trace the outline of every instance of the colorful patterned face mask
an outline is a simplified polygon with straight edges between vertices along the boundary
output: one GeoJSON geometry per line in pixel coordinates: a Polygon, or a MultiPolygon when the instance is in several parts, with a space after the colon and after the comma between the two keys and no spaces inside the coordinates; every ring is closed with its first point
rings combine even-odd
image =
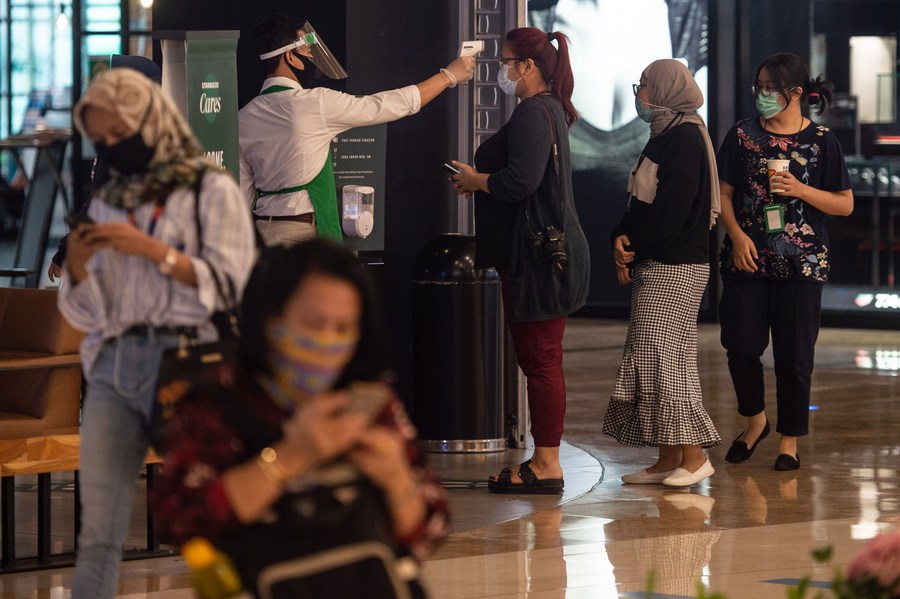
{"type": "Polygon", "coordinates": [[[279,319],[268,324],[266,331],[271,350],[269,358],[274,378],[273,382],[276,388],[270,390],[276,392],[279,400],[290,399],[296,402],[330,390],[343,369],[352,357],[358,340],[358,333],[341,334],[325,333],[298,333],[279,319]]]}

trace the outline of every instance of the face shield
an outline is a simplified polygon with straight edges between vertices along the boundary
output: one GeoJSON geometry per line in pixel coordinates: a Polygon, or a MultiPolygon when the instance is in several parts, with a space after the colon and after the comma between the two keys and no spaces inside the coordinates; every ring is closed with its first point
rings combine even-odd
{"type": "Polygon", "coordinates": [[[272,58],[286,52],[308,47],[311,53],[310,59],[320,72],[332,79],[345,79],[348,75],[339,62],[308,21],[301,28],[302,33],[300,38],[282,47],[260,55],[261,60],[272,58]]]}

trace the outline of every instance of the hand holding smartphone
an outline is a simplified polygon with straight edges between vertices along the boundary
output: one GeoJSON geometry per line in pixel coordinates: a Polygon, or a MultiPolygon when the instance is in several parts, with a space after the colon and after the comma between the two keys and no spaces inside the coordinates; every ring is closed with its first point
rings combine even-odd
{"type": "Polygon", "coordinates": [[[81,225],[90,224],[94,224],[93,219],[89,215],[84,212],[70,214],[67,218],[66,221],[70,231],[77,229],[81,225]]]}
{"type": "Polygon", "coordinates": [[[351,385],[349,389],[349,400],[346,410],[349,412],[361,412],[373,418],[379,414],[387,404],[393,395],[390,390],[384,383],[366,382],[358,382],[351,385]]]}
{"type": "Polygon", "coordinates": [[[461,170],[453,166],[449,163],[443,163],[442,168],[447,172],[452,175],[461,173],[461,170]]]}
{"type": "MultiPolygon", "coordinates": [[[[371,382],[358,382],[353,384],[348,388],[349,398],[345,411],[365,414],[372,421],[381,413],[393,396],[392,392],[388,386],[383,383],[371,382]]],[[[297,482],[298,488],[303,488],[311,484],[330,486],[338,486],[359,479],[360,473],[356,467],[343,457],[337,459],[321,465],[303,474],[297,482]]]]}

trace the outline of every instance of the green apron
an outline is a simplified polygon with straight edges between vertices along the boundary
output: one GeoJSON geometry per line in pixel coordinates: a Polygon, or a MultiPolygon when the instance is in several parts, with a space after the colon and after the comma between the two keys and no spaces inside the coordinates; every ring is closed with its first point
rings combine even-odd
{"type": "MultiPolygon", "coordinates": [[[[266,191],[258,190],[258,197],[282,194],[294,193],[304,190],[308,192],[314,208],[316,226],[318,235],[342,242],[343,237],[337,205],[337,196],[332,161],[329,154],[321,171],[307,184],[290,187],[272,191],[266,191]]],[[[262,91],[262,95],[293,89],[289,87],[276,85],[269,87],[262,91]]]]}

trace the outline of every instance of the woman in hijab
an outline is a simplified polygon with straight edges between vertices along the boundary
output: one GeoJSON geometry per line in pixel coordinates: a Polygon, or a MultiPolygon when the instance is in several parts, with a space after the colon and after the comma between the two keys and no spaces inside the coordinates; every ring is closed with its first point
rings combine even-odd
{"type": "Polygon", "coordinates": [[[80,350],[87,386],[82,412],[80,472],[82,527],[79,535],[73,597],[114,598],[123,544],[127,532],[135,480],[148,448],[156,378],[163,350],[177,345],[184,328],[196,328],[201,340],[215,339],[215,329],[208,320],[213,311],[227,308],[216,290],[215,275],[239,293],[245,284],[254,258],[254,237],[249,215],[234,180],[207,162],[196,139],[172,102],[146,76],[130,69],[111,69],[96,78],[72,112],[76,126],[95,146],[98,157],[109,164],[113,177],[92,197],[88,211],[90,222],[82,223],[70,234],[65,275],[69,284],[61,288],[58,307],[71,324],[87,333],[80,350]]]}
{"type": "Polygon", "coordinates": [[[622,361],[604,421],[603,431],[625,445],[659,447],[658,461],[644,470],[623,476],[624,483],[690,486],[715,473],[703,449],[718,445],[721,439],[703,406],[697,364],[697,315],[709,274],[708,233],[719,213],[719,193],[715,155],[705,124],[696,111],[703,103],[702,93],[686,67],[678,60],[664,59],[649,64],[634,87],[637,115],[650,124],[651,136],[629,177],[627,211],[611,235],[618,282],[632,285],[631,315],[622,361]]]}
{"type": "MultiPolygon", "coordinates": [[[[111,56],[110,63],[111,68],[123,67],[132,69],[143,74],[158,84],[161,83],[162,72],[158,65],[148,58],[142,56],[116,55],[111,56]]],[[[50,282],[54,282],[56,278],[62,276],[62,266],[65,260],[68,242],[68,233],[60,241],[57,251],[53,256],[47,272],[50,282]]],[[[111,176],[108,165],[104,162],[95,158],[92,168],[90,185],[91,193],[95,191],[109,180],[111,176]]],[[[88,206],[87,202],[82,209],[86,212],[88,206]]]]}

